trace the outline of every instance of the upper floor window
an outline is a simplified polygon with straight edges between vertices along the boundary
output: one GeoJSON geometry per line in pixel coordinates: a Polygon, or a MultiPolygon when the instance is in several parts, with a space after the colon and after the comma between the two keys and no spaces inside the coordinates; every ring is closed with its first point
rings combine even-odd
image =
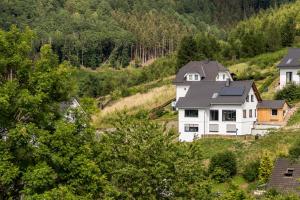
{"type": "Polygon", "coordinates": [[[222,115],[223,122],[224,121],[236,121],[236,110],[223,110],[222,115]]]}
{"type": "Polygon", "coordinates": [[[245,110],[243,110],[243,118],[247,118],[247,111],[245,110]]]}
{"type": "Polygon", "coordinates": [[[254,95],[251,95],[251,102],[254,102],[254,95]]]}
{"type": "Polygon", "coordinates": [[[246,98],[246,102],[249,102],[249,94],[246,98]]]}
{"type": "Polygon", "coordinates": [[[252,118],[252,109],[250,109],[249,112],[249,118],[252,118]]]}
{"type": "Polygon", "coordinates": [[[200,81],[200,75],[196,73],[194,74],[187,74],[187,81],[200,81]]]}
{"type": "Polygon", "coordinates": [[[227,79],[226,78],[226,75],[224,73],[223,75],[223,80],[227,79]]]}
{"type": "Polygon", "coordinates": [[[191,117],[195,118],[198,117],[198,110],[185,110],[185,117],[191,117]]]}

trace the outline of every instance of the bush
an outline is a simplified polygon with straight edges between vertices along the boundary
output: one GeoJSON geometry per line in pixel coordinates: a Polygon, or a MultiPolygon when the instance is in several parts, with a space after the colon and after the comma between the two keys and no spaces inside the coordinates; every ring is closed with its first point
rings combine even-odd
{"type": "Polygon", "coordinates": [[[248,182],[252,182],[256,180],[258,178],[260,163],[259,161],[256,161],[252,162],[245,166],[244,173],[243,171],[243,176],[248,182]]]}
{"type": "Polygon", "coordinates": [[[212,174],[212,178],[216,178],[217,182],[218,181],[222,180],[223,181],[227,179],[236,175],[237,171],[237,164],[236,157],[233,152],[227,151],[225,152],[219,153],[212,157],[209,166],[209,173],[212,174]],[[224,170],[224,175],[223,173],[224,170]]]}
{"type": "Polygon", "coordinates": [[[216,167],[212,173],[211,176],[211,178],[215,180],[220,183],[224,183],[229,177],[230,179],[228,172],[226,171],[222,168],[218,167],[216,167]]]}
{"type": "Polygon", "coordinates": [[[296,100],[300,100],[300,86],[299,86],[295,84],[290,84],[288,85],[281,90],[276,93],[275,98],[276,99],[280,99],[278,100],[282,99],[287,100],[289,102],[295,101],[296,100]]]}

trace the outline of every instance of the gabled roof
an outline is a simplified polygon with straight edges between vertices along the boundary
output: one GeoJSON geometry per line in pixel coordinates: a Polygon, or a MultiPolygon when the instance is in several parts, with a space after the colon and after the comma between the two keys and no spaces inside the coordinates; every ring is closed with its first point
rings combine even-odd
{"type": "Polygon", "coordinates": [[[177,74],[175,79],[174,82],[176,84],[186,83],[185,75],[188,73],[197,73],[200,75],[201,79],[208,81],[214,81],[219,72],[224,71],[222,72],[228,71],[225,67],[216,61],[191,61],[180,69],[177,74]]]}
{"type": "Polygon", "coordinates": [[[290,48],[288,51],[288,53],[281,61],[278,66],[280,68],[284,68],[293,67],[297,68],[300,67],[300,48],[290,48]]]}
{"type": "Polygon", "coordinates": [[[276,162],[267,186],[268,189],[274,188],[282,192],[294,192],[300,194],[300,184],[299,180],[300,176],[300,165],[299,163],[295,163],[287,159],[281,158],[276,161],[276,162]],[[287,169],[293,169],[293,175],[288,177],[284,175],[287,171],[287,169]]]}
{"type": "Polygon", "coordinates": [[[283,108],[286,102],[284,101],[286,100],[262,100],[264,101],[259,102],[257,106],[257,108],[263,108],[274,109],[278,109],[283,108]]]}
{"type": "Polygon", "coordinates": [[[261,99],[254,83],[254,81],[238,81],[230,82],[230,86],[226,87],[226,81],[207,81],[195,82],[191,83],[190,87],[185,97],[180,97],[176,104],[176,107],[181,108],[206,108],[210,106],[216,104],[227,104],[240,105],[244,103],[249,93],[251,88],[253,88],[258,99],[260,101],[261,99]],[[230,93],[225,95],[221,95],[221,91],[228,87],[229,91],[237,88],[242,89],[242,93],[239,95],[234,94],[230,95],[230,93]]]}

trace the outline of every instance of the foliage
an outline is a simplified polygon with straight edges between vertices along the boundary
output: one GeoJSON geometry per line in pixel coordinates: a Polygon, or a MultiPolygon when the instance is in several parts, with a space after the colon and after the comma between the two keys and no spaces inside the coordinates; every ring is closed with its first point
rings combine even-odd
{"type": "Polygon", "coordinates": [[[247,196],[245,192],[239,189],[237,185],[231,184],[229,190],[224,193],[226,194],[221,195],[221,197],[217,199],[222,200],[250,200],[253,199],[248,196],[248,194],[247,196]]]}
{"type": "Polygon", "coordinates": [[[186,64],[190,61],[196,60],[194,59],[196,56],[197,48],[196,44],[197,45],[193,37],[191,36],[186,36],[181,40],[179,48],[177,55],[177,69],[178,69],[186,64]]]}
{"type": "Polygon", "coordinates": [[[138,114],[135,116],[120,115],[116,125],[117,130],[113,134],[105,133],[101,138],[95,149],[97,156],[98,163],[106,173],[108,180],[112,182],[117,188],[123,198],[138,199],[181,198],[186,198],[209,199],[210,187],[206,182],[202,163],[201,153],[187,144],[180,144],[174,143],[175,134],[171,132],[165,134],[162,127],[149,121],[149,119],[143,114],[138,114]]]}
{"type": "Polygon", "coordinates": [[[270,153],[266,152],[264,152],[260,161],[259,172],[258,178],[261,183],[267,183],[268,180],[270,176],[273,169],[273,162],[274,162],[272,157],[271,157],[270,153]]]}
{"type": "Polygon", "coordinates": [[[98,72],[89,71],[83,70],[78,70],[73,73],[73,76],[77,79],[79,87],[79,96],[97,97],[102,96],[108,95],[110,94],[117,98],[121,97],[125,97],[134,94],[131,87],[170,76],[171,75],[175,74],[176,68],[175,70],[176,64],[173,57],[171,56],[158,60],[151,65],[143,68],[129,68],[120,70],[108,69],[104,69],[98,72]]]}
{"type": "Polygon", "coordinates": [[[138,1],[128,0],[76,0],[45,1],[31,0],[22,1],[18,0],[0,1],[0,27],[6,30],[13,24],[17,24],[18,27],[23,28],[29,26],[38,34],[33,44],[37,53],[43,43],[51,43],[56,54],[58,54],[60,61],[67,60],[77,66],[82,65],[95,68],[105,64],[114,67],[128,66],[130,60],[139,60],[143,62],[175,51],[181,39],[184,35],[192,33],[196,31],[213,31],[217,29],[215,24],[225,27],[259,12],[260,10],[278,6],[291,0],[279,0],[275,1],[269,0],[246,0],[242,1],[238,0],[233,0],[229,2],[204,0],[191,1],[185,0],[168,0],[154,1],[142,0],[138,1]]]}
{"type": "Polygon", "coordinates": [[[232,177],[233,176],[237,173],[237,162],[236,157],[233,153],[229,151],[225,151],[225,152],[214,155],[211,159],[209,166],[209,173],[213,174],[212,175],[212,178],[216,179],[219,181],[223,182],[228,178],[232,177]]]}
{"type": "Polygon", "coordinates": [[[299,124],[300,120],[300,109],[298,109],[291,117],[288,122],[288,126],[292,126],[298,124],[299,124]]]}
{"type": "Polygon", "coordinates": [[[275,98],[276,99],[283,99],[289,101],[287,102],[292,102],[300,99],[300,86],[297,85],[292,83],[293,84],[289,84],[286,86],[281,90],[276,93],[275,98]]]}
{"type": "Polygon", "coordinates": [[[258,178],[260,163],[259,161],[253,161],[255,162],[251,162],[246,165],[243,172],[243,176],[248,182],[252,182],[256,180],[258,178]]]}
{"type": "Polygon", "coordinates": [[[300,141],[299,139],[290,147],[289,152],[289,157],[294,160],[298,160],[300,156],[300,141]]]}

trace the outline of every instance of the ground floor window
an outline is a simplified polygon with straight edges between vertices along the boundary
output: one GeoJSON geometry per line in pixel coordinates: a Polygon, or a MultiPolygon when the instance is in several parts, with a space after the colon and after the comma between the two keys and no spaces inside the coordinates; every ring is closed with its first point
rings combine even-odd
{"type": "Polygon", "coordinates": [[[272,116],[277,116],[278,114],[278,110],[276,109],[272,109],[272,116]]]}
{"type": "Polygon", "coordinates": [[[210,110],[210,121],[219,121],[219,111],[217,110],[210,110]]]}
{"type": "Polygon", "coordinates": [[[292,72],[286,72],[286,83],[291,83],[292,82],[292,78],[293,74],[292,72]]]}
{"type": "Polygon", "coordinates": [[[235,124],[227,124],[226,128],[226,132],[229,133],[237,133],[237,129],[235,124]]]}
{"type": "Polygon", "coordinates": [[[247,111],[245,110],[243,110],[243,118],[247,118],[247,111]]]}
{"type": "Polygon", "coordinates": [[[199,131],[199,127],[198,124],[185,124],[184,130],[186,131],[184,132],[198,132],[199,131]]]}
{"type": "Polygon", "coordinates": [[[252,118],[252,109],[250,109],[249,112],[249,118],[252,118]]]}
{"type": "Polygon", "coordinates": [[[223,110],[222,115],[222,120],[225,121],[236,121],[236,110],[223,110]]]}
{"type": "Polygon", "coordinates": [[[209,127],[209,131],[215,133],[215,132],[219,132],[219,125],[217,124],[210,124],[209,127]]]}

